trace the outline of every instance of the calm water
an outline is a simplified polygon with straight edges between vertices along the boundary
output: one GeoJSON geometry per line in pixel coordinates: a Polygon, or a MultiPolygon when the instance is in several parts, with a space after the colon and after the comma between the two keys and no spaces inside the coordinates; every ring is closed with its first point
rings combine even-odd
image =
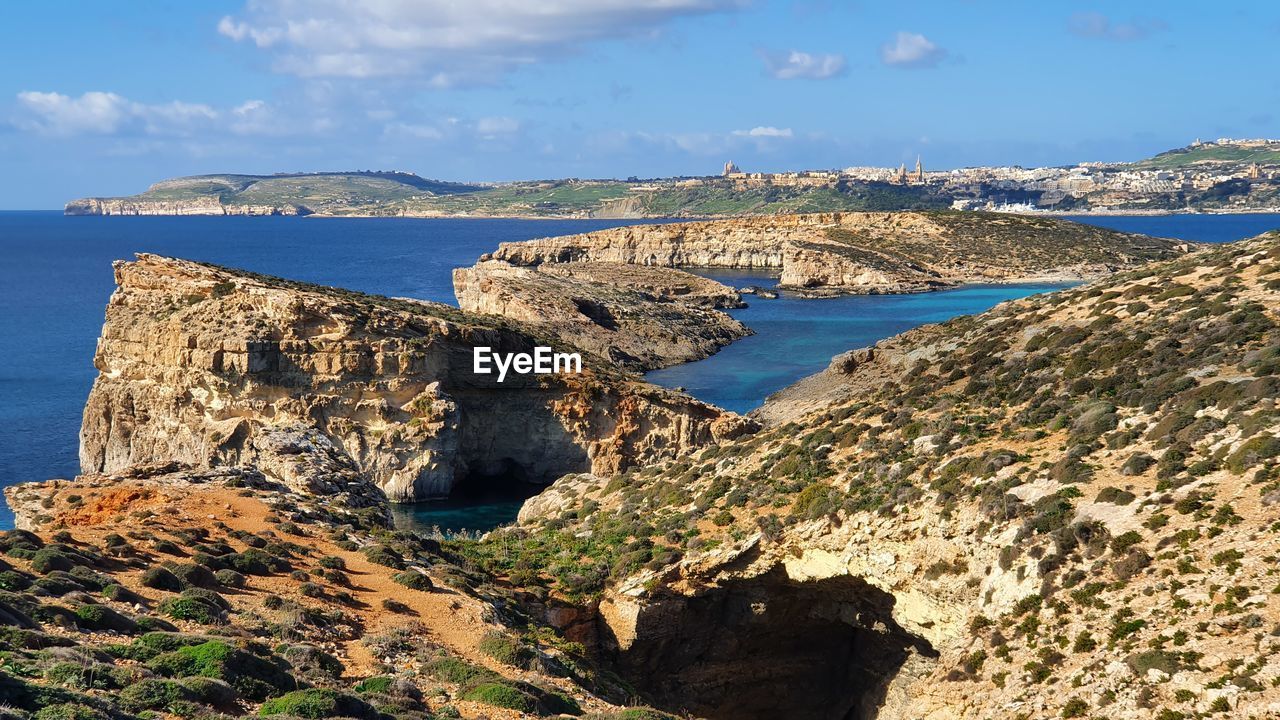
{"type": "MultiPolygon", "coordinates": [[[[874,342],[926,323],[943,321],[957,315],[981,312],[1001,302],[1062,288],[1066,285],[1028,284],[1020,285],[974,286],[938,292],[903,295],[855,296],[807,300],[786,292],[772,300],[747,297],[749,307],[729,312],[757,333],[734,343],[707,359],[648,373],[645,378],[661,386],[682,387],[696,397],[740,413],[759,407],[767,396],[825,367],[833,355],[874,342]]],[[[707,276],[737,287],[753,284],[771,287],[776,281],[757,274],[707,272],[707,276]]]]}
{"type": "MultiPolygon", "coordinates": [[[[0,485],[74,475],[78,470],[77,437],[81,410],[94,376],[92,358],[106,301],[114,285],[109,263],[145,251],[208,261],[286,277],[383,294],[452,302],[450,272],[503,242],[610,227],[635,221],[572,221],[247,218],[69,218],[53,212],[0,212],[0,250],[4,259],[0,299],[0,485]]],[[[737,312],[758,334],[733,345],[711,359],[653,374],[663,384],[685,386],[701,398],[740,410],[757,406],[766,395],[826,365],[830,356],[917,325],[983,309],[1003,300],[1041,291],[1045,286],[972,287],[927,295],[803,300],[785,297],[774,300],[752,299],[752,307],[737,312]]],[[[1088,217],[1083,222],[1171,237],[1217,241],[1233,240],[1280,227],[1280,215],[1234,215],[1230,216],[1088,217]]],[[[408,521],[451,528],[483,528],[512,518],[521,498],[509,495],[418,506],[402,516],[408,521]]],[[[12,515],[0,506],[0,528],[12,527],[12,515]]]]}

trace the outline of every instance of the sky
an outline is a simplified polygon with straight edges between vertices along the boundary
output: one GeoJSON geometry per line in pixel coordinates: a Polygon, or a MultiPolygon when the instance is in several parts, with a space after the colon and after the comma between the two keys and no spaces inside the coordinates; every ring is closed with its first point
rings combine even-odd
{"type": "Polygon", "coordinates": [[[1280,42],[1280,3],[996,1],[966,0],[871,2],[735,0],[230,0],[126,2],[43,0],[0,5],[0,209],[56,209],[73,197],[133,194],[166,177],[204,173],[392,169],[456,181],[715,175],[729,159],[748,172],[913,164],[919,155],[929,169],[985,165],[1053,165],[1137,159],[1205,137],[1280,137],[1280,73],[1276,73],[1275,48],[1280,42]]]}

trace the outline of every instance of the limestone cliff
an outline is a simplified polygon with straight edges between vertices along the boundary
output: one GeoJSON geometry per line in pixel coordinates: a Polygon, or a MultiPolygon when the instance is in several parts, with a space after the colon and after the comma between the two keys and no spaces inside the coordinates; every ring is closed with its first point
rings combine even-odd
{"type": "Polygon", "coordinates": [[[207,215],[243,215],[254,216],[277,215],[310,215],[310,210],[304,206],[251,204],[225,204],[215,197],[205,198],[160,200],[120,198],[87,198],[74,200],[65,204],[64,215],[123,215],[138,216],[207,215]]]}
{"type": "Polygon", "coordinates": [[[742,305],[737,292],[714,281],[670,268],[647,268],[609,263],[544,264],[536,267],[515,266],[499,261],[487,261],[453,271],[454,290],[460,307],[468,311],[496,315],[533,324],[548,334],[634,370],[649,370],[707,357],[731,342],[751,333],[746,327],[718,309],[742,305]]]}
{"type": "Polygon", "coordinates": [[[178,461],[199,467],[258,463],[266,454],[277,454],[273,431],[291,428],[313,429],[395,500],[410,501],[448,493],[455,483],[502,474],[544,484],[570,471],[618,472],[636,464],[673,456],[749,429],[748,421],[682,395],[630,380],[606,362],[588,354],[582,375],[509,375],[504,382],[473,372],[472,347],[488,346],[499,352],[525,352],[549,342],[508,321],[465,313],[441,304],[382,298],[151,255],[140,255],[137,261],[116,263],[117,289],[109,303],[94,363],[100,371],[84,411],[80,456],[84,473],[113,472],[140,463],[178,461]]]}
{"type": "Polygon", "coordinates": [[[818,293],[882,293],[913,292],[968,283],[1058,281],[1089,279],[1155,259],[1172,257],[1188,249],[1185,243],[1119,232],[1053,219],[970,212],[904,212],[896,213],[830,213],[787,215],[617,228],[589,233],[502,244],[492,257],[518,266],[591,261],[647,266],[761,269],[780,273],[780,286],[818,293]]]}
{"type": "Polygon", "coordinates": [[[548,615],[558,626],[594,645],[656,704],[710,718],[983,718],[1277,716],[1280,712],[1280,609],[1273,573],[1280,540],[1274,505],[1280,501],[1280,233],[1113,275],[1075,289],[1005,303],[983,314],[922,328],[836,359],[824,375],[785,392],[765,407],[766,430],[677,461],[615,478],[575,475],[560,480],[522,511],[520,528],[494,534],[495,549],[521,548],[500,561],[525,583],[547,585],[582,609],[548,615]],[[529,575],[529,557],[577,558],[529,575]],[[564,514],[574,502],[595,512],[564,514]]]}

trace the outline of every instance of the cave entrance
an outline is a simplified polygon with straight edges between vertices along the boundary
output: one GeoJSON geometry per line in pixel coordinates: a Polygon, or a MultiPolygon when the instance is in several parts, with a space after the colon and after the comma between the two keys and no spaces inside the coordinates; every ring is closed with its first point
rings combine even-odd
{"type": "Polygon", "coordinates": [[[395,525],[401,529],[427,531],[437,528],[447,533],[482,533],[514,521],[524,501],[542,491],[547,486],[531,481],[525,468],[511,459],[506,458],[489,463],[486,467],[461,474],[456,478],[448,497],[412,504],[392,504],[391,508],[395,525]]]}
{"type": "Polygon", "coordinates": [[[606,656],[611,654],[620,673],[643,692],[649,702],[665,710],[718,720],[863,720],[877,717],[892,681],[912,657],[934,658],[938,655],[926,641],[903,630],[891,617],[895,598],[857,578],[847,576],[805,582],[793,581],[779,568],[765,575],[723,584],[693,597],[673,596],[647,604],[638,618],[634,642],[621,649],[606,624],[601,621],[606,656]]]}

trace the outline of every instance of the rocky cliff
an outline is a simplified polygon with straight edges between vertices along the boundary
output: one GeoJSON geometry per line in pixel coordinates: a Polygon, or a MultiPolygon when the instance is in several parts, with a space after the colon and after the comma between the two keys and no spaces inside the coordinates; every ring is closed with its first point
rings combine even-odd
{"type": "Polygon", "coordinates": [[[397,502],[447,494],[457,482],[476,482],[497,475],[544,483],[572,471],[614,472],[693,449],[745,430],[749,422],[679,394],[627,379],[604,360],[587,355],[583,374],[549,375],[475,375],[472,347],[489,346],[496,352],[530,352],[535,345],[556,345],[512,323],[426,302],[387,299],[151,255],[140,255],[136,262],[116,264],[117,289],[109,303],[94,363],[100,372],[86,405],[81,436],[81,464],[85,473],[111,472],[141,463],[177,461],[200,467],[257,463],[274,449],[276,429],[311,428],[397,502]]]}
{"type": "Polygon", "coordinates": [[[1125,272],[1079,288],[1006,303],[986,313],[925,327],[836,359],[823,377],[781,395],[782,409],[765,408],[771,428],[681,460],[614,478],[575,475],[559,480],[521,514],[522,528],[496,533],[489,541],[512,557],[477,545],[479,562],[578,601],[581,612],[551,615],[553,622],[595,647],[656,704],[710,718],[857,718],[1114,717],[1118,718],[1273,717],[1280,713],[1280,611],[1273,565],[1280,548],[1274,505],[1280,501],[1280,233],[1125,272]],[[564,514],[569,501],[595,512],[564,514]]]}
{"type": "Polygon", "coordinates": [[[1101,229],[1061,220],[998,214],[962,212],[903,212],[899,213],[829,213],[789,215],[617,228],[576,235],[502,244],[491,258],[522,266],[591,261],[645,266],[761,269],[779,273],[781,286],[816,293],[865,293],[912,292],[969,283],[1087,280],[1147,261],[1174,256],[1188,249],[1184,243],[1101,229]]]}
{"type": "Polygon", "coordinates": [[[182,215],[241,215],[254,216],[277,215],[305,215],[312,212],[304,206],[247,204],[224,204],[216,198],[155,200],[122,198],[84,198],[68,202],[63,210],[65,215],[138,215],[159,216],[182,215]]]}
{"type": "Polygon", "coordinates": [[[533,267],[515,266],[499,261],[485,261],[453,272],[455,294],[462,310],[502,316],[531,324],[573,346],[582,348],[633,370],[650,370],[707,357],[731,342],[751,333],[745,326],[718,309],[742,306],[741,299],[734,290],[714,281],[670,268],[648,268],[610,263],[545,264],[533,267]]]}

